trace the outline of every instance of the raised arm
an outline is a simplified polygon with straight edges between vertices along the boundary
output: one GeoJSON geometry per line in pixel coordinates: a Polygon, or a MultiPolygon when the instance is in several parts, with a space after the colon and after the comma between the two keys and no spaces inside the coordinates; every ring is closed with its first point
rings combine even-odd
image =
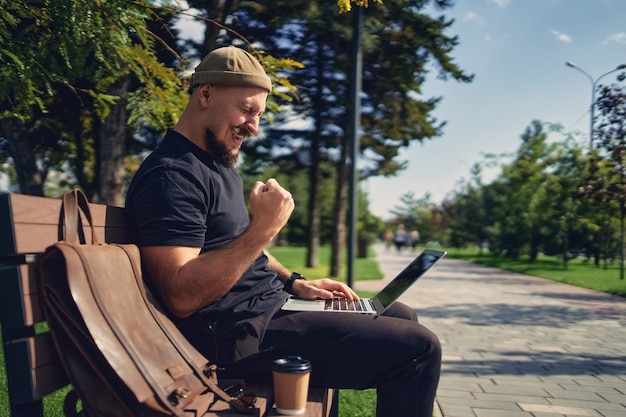
{"type": "Polygon", "coordinates": [[[264,183],[257,181],[250,194],[250,211],[252,218],[250,225],[242,234],[221,248],[200,254],[200,248],[173,246],[154,246],[141,248],[142,259],[146,269],[170,311],[177,316],[185,317],[221,298],[237,281],[287,222],[294,207],[293,199],[290,193],[280,186],[276,180],[271,179],[264,183]]]}

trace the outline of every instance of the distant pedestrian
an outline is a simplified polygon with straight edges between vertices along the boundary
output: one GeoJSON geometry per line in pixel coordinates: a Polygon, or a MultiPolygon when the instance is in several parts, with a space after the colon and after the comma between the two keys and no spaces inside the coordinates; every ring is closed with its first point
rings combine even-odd
{"type": "Polygon", "coordinates": [[[409,237],[410,245],[413,251],[415,251],[417,246],[420,241],[420,236],[419,232],[416,228],[412,228],[409,233],[409,237]]]}
{"type": "Polygon", "coordinates": [[[400,253],[404,247],[408,245],[409,241],[409,236],[403,224],[399,224],[396,230],[394,237],[394,243],[396,247],[398,253],[400,253]]]}
{"type": "Polygon", "coordinates": [[[387,249],[388,251],[392,244],[394,239],[394,235],[393,231],[389,228],[388,228],[384,231],[383,236],[383,242],[384,240],[386,251],[387,249]]]}

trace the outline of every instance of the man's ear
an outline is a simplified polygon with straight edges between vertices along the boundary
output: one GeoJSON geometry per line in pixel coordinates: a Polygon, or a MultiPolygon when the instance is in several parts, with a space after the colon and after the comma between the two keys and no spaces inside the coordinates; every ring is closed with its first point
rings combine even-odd
{"type": "Polygon", "coordinates": [[[203,84],[199,86],[198,85],[197,90],[198,96],[200,100],[201,105],[206,106],[211,96],[212,89],[212,85],[208,84],[203,84]]]}

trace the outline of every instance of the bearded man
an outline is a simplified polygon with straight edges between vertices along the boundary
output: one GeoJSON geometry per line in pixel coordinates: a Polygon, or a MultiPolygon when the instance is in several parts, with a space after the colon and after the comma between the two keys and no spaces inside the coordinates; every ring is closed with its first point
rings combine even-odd
{"type": "Polygon", "coordinates": [[[415,310],[397,302],[381,316],[316,312],[288,312],[280,309],[290,294],[306,299],[327,299],[337,295],[352,300],[359,298],[347,284],[328,279],[307,280],[300,274],[288,270],[265,250],[289,219],[294,207],[293,196],[274,179],[256,182],[249,195],[250,211],[246,208],[242,181],[235,167],[241,145],[249,136],[257,134],[267,98],[272,88],[271,81],[258,61],[244,50],[233,46],[215,49],[203,59],[193,74],[190,101],[180,119],[156,150],[147,157],[132,180],[127,196],[128,225],[140,250],[146,281],[179,329],[199,351],[222,368],[218,376],[268,384],[272,382],[271,363],[275,358],[288,355],[302,356],[312,363],[311,386],[358,389],[377,388],[377,416],[405,416],[431,417],[441,367],[441,349],[437,337],[418,322],[415,310]]]}

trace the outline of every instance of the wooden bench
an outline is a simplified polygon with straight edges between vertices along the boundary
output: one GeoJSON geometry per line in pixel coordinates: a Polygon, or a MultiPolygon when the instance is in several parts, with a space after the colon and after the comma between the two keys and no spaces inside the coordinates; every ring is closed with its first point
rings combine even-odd
{"type": "MultiPolygon", "coordinates": [[[[48,246],[60,239],[59,221],[61,200],[15,194],[0,194],[0,319],[4,349],[10,411],[12,417],[44,417],[42,399],[46,396],[68,386],[70,382],[62,366],[47,328],[40,303],[35,270],[37,258],[48,246]]],[[[110,243],[128,243],[123,208],[94,204],[89,204],[99,241],[110,243]]],[[[336,393],[329,389],[311,389],[305,416],[325,417],[337,415],[336,393]]],[[[271,405],[271,385],[250,387],[268,407],[264,407],[266,416],[278,415],[271,405]]],[[[240,415],[230,412],[226,415],[240,415]]]]}

